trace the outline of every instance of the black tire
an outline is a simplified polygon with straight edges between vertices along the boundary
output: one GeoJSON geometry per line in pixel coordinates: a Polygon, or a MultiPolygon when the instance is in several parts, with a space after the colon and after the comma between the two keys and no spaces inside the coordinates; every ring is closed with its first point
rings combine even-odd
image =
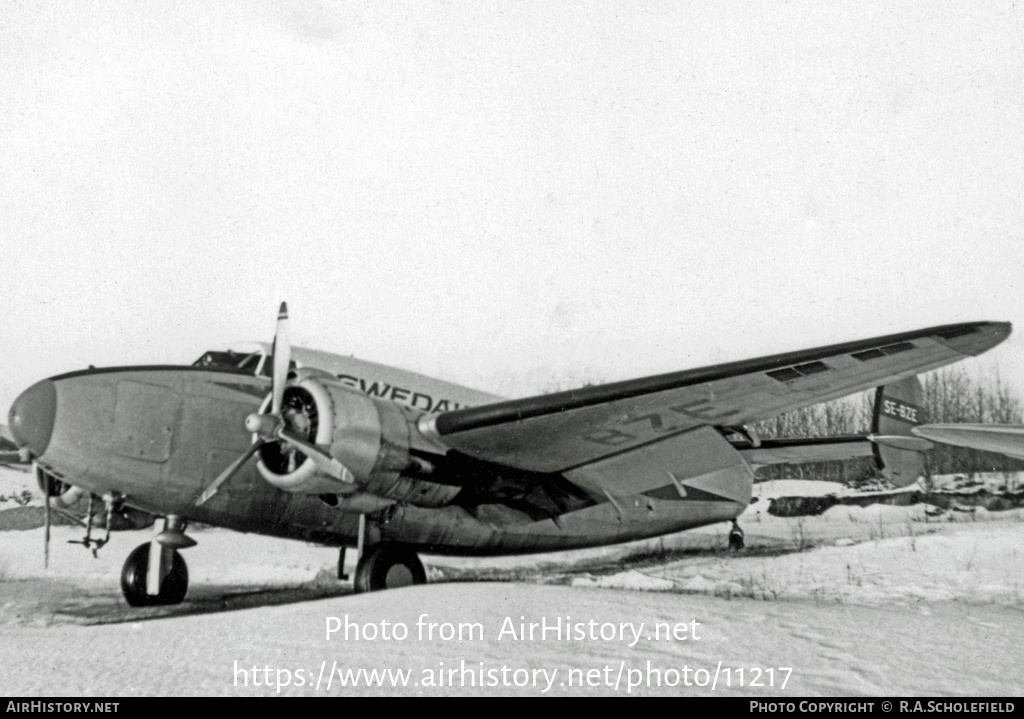
{"type": "Polygon", "coordinates": [[[354,585],[355,592],[359,593],[426,583],[426,575],[425,570],[416,553],[402,546],[387,544],[379,544],[366,551],[357,565],[354,585]]]}
{"type": "Polygon", "coordinates": [[[145,543],[137,547],[128,557],[123,566],[121,577],[121,590],[128,604],[134,607],[180,604],[183,600],[188,589],[188,573],[186,563],[178,551],[173,551],[170,571],[161,583],[159,594],[154,596],[148,595],[146,591],[150,543],[145,543]]]}
{"type": "Polygon", "coordinates": [[[740,528],[736,527],[729,532],[729,543],[730,549],[737,551],[742,550],[745,545],[743,532],[740,528]]]}

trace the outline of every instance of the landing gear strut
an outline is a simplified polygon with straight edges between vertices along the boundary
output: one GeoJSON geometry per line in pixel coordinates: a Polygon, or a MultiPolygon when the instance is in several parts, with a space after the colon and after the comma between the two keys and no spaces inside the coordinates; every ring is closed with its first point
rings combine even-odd
{"type": "Polygon", "coordinates": [[[744,532],[739,526],[736,520],[734,518],[732,528],[729,534],[729,547],[734,551],[738,551],[743,549],[745,545],[744,540],[744,532]]]}
{"type": "Polygon", "coordinates": [[[424,567],[415,552],[399,545],[381,543],[370,548],[362,554],[356,569],[354,588],[357,593],[373,591],[426,583],[426,575],[424,567]]]}

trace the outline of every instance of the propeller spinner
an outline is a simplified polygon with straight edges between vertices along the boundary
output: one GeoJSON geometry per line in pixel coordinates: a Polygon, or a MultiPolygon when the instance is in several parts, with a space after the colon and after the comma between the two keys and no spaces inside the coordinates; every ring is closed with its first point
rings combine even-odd
{"type": "Polygon", "coordinates": [[[291,350],[288,335],[288,318],[286,302],[281,302],[273,346],[273,368],[269,411],[251,413],[245,420],[245,428],[254,435],[253,444],[242,456],[226,468],[202,493],[196,501],[197,506],[203,504],[215,494],[221,485],[227,481],[254,455],[268,443],[278,442],[288,446],[290,471],[294,471],[301,458],[308,457],[316,464],[319,471],[341,482],[350,483],[355,482],[352,473],[340,462],[312,443],[294,434],[295,429],[302,430],[308,423],[308,417],[294,407],[288,407],[285,401],[285,394],[291,355],[291,350]]]}

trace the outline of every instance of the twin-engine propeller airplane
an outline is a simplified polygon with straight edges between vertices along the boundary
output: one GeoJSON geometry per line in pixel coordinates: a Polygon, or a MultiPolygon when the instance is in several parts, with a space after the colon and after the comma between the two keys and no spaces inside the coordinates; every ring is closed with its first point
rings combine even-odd
{"type": "Polygon", "coordinates": [[[129,605],[178,604],[187,592],[188,572],[179,551],[196,543],[185,532],[188,521],[341,547],[340,573],[346,547],[359,547],[354,588],[366,591],[426,581],[417,552],[490,555],[569,549],[647,538],[723,521],[732,521],[731,543],[743,545],[736,518],[749,505],[755,466],[874,455],[883,473],[898,484],[911,484],[920,472],[920,453],[932,445],[909,431],[922,421],[917,374],[985,351],[1009,336],[1009,323],[963,323],[511,401],[400,370],[344,357],[289,347],[286,306],[282,304],[273,346],[247,356],[210,352],[191,367],[155,366],[84,370],[42,380],[24,391],[10,408],[9,423],[18,445],[32,453],[46,496],[85,491],[114,510],[127,506],[160,516],[153,539],[134,550],[125,561],[120,584],[129,605]],[[879,385],[872,434],[845,437],[763,440],[744,425],[879,385]]]}

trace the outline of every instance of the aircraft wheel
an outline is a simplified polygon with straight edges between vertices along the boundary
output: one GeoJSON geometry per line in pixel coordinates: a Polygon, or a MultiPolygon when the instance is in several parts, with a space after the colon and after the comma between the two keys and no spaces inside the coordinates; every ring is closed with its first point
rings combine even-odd
{"type": "Polygon", "coordinates": [[[128,604],[134,607],[178,604],[182,602],[188,587],[188,573],[186,563],[178,551],[173,551],[170,571],[161,583],[159,595],[149,596],[146,591],[150,543],[146,543],[137,547],[128,557],[123,566],[121,577],[121,590],[128,604]]]}
{"type": "Polygon", "coordinates": [[[376,545],[364,553],[356,569],[354,588],[357,593],[427,583],[425,570],[416,553],[406,548],[385,543],[376,545]]]}
{"type": "Polygon", "coordinates": [[[734,524],[732,529],[729,534],[729,543],[730,549],[737,551],[741,550],[745,547],[744,536],[744,532],[738,525],[734,524]]]}

